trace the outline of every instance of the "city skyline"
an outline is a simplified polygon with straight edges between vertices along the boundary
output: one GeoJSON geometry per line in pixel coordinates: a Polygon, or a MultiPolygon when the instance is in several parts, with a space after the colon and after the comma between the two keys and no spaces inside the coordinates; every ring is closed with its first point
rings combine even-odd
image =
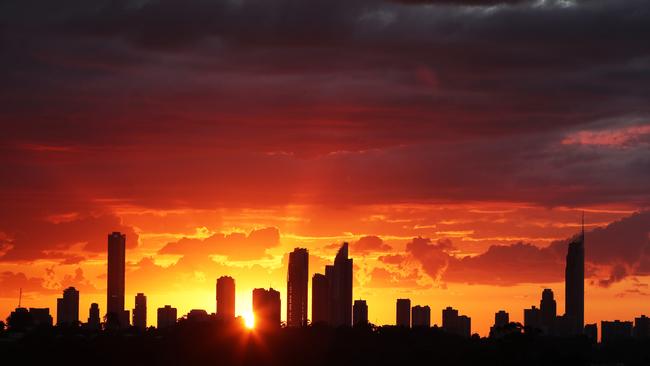
{"type": "MultiPolygon", "coordinates": [[[[363,300],[347,301],[353,298],[353,260],[348,257],[349,244],[345,241],[339,248],[334,259],[334,265],[325,265],[325,275],[316,273],[313,278],[312,288],[324,286],[325,293],[318,295],[317,301],[312,301],[312,309],[316,306],[324,310],[324,320],[314,322],[307,318],[309,253],[305,248],[296,248],[290,253],[287,269],[287,289],[294,287],[293,291],[287,290],[285,299],[287,303],[287,322],[282,322],[281,313],[282,293],[273,289],[254,288],[252,292],[252,313],[238,315],[247,327],[265,331],[279,330],[281,323],[289,327],[301,327],[313,324],[334,326],[357,326],[369,323],[367,302],[363,300]]],[[[580,325],[584,320],[584,267],[585,235],[583,214],[580,234],[574,237],[567,245],[565,285],[567,307],[563,315],[557,314],[557,303],[552,289],[546,288],[542,291],[539,306],[523,309],[523,320],[520,324],[526,332],[534,331],[544,335],[569,336],[585,334],[595,340],[599,338],[599,328],[597,323],[580,325]]],[[[72,286],[63,291],[63,296],[57,299],[56,322],[58,326],[70,327],[79,324],[90,329],[99,329],[99,306],[95,303],[91,304],[87,323],[79,322],[79,291],[72,286]]],[[[107,304],[120,305],[116,300],[125,285],[124,274],[114,271],[124,267],[123,261],[126,236],[118,231],[108,235],[107,253],[114,258],[108,262],[108,267],[114,267],[108,285],[119,290],[107,291],[107,304]]],[[[396,301],[396,318],[394,325],[404,328],[431,328],[430,306],[411,305],[411,299],[399,297],[396,301]]],[[[648,337],[650,326],[645,315],[633,318],[635,322],[600,320],[602,339],[624,338],[628,336],[648,337]]],[[[223,321],[234,321],[236,300],[235,289],[235,279],[229,276],[221,276],[216,281],[216,311],[211,313],[223,321]]],[[[123,311],[125,319],[111,318],[111,311],[107,311],[103,322],[105,329],[126,328],[130,326],[143,330],[147,328],[147,298],[142,292],[135,295],[135,306],[132,312],[133,320],[128,319],[129,311],[123,311]]],[[[440,328],[447,332],[468,337],[476,332],[471,328],[471,317],[462,314],[451,306],[447,306],[442,312],[440,328]]],[[[502,309],[495,313],[494,323],[490,328],[489,335],[499,337],[507,333],[511,326],[509,313],[502,309]]],[[[157,309],[157,328],[172,326],[178,310],[168,305],[157,309]]],[[[54,324],[48,308],[41,309],[29,308],[29,313],[37,324],[47,323],[54,324]]],[[[207,321],[209,313],[202,309],[193,309],[182,317],[192,321],[207,321]]],[[[26,310],[19,306],[10,316],[26,310]]]]}

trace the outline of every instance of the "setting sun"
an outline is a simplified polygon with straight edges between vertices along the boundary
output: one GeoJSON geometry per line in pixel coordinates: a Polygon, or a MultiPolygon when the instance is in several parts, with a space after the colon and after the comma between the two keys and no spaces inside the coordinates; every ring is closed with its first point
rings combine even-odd
{"type": "Polygon", "coordinates": [[[245,327],[249,329],[253,329],[255,325],[255,317],[253,312],[249,311],[246,312],[242,314],[242,318],[244,319],[244,323],[245,327]]]}

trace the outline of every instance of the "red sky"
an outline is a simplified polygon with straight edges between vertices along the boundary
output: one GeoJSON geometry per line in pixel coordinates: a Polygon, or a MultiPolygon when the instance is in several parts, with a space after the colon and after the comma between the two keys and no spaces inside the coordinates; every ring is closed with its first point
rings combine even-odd
{"type": "Polygon", "coordinates": [[[579,231],[579,218],[584,209],[587,222],[587,258],[586,321],[631,317],[648,312],[650,261],[650,91],[648,47],[650,24],[648,4],[643,1],[313,1],[193,1],[92,2],[73,0],[47,5],[29,0],[0,5],[0,67],[5,71],[0,88],[0,309],[3,318],[16,305],[19,288],[24,288],[24,305],[55,307],[55,299],[68,284],[80,288],[83,319],[91,302],[105,303],[105,235],[117,230],[127,233],[127,306],[131,308],[136,291],[148,294],[150,321],[155,307],[170,303],[182,313],[198,307],[214,311],[214,285],[218,275],[233,275],[237,280],[239,312],[250,309],[251,288],[271,285],[285,294],[286,253],[298,246],[311,250],[310,271],[322,271],[342,241],[349,241],[355,264],[355,298],[368,299],[371,322],[394,323],[394,300],[402,296],[432,307],[434,323],[440,323],[440,309],[451,304],[473,318],[474,330],[485,335],[497,309],[509,310],[512,319],[522,321],[523,308],[538,304],[543,287],[552,287],[562,312],[565,241],[579,231]]]}

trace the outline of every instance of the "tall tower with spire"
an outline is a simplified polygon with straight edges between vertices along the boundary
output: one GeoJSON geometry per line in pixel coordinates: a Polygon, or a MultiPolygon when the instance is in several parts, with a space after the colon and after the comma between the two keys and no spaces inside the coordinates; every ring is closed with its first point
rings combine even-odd
{"type": "Polygon", "coordinates": [[[582,214],[582,227],[581,234],[575,238],[569,244],[566,259],[565,284],[565,315],[569,324],[571,333],[580,334],[583,332],[584,324],[584,274],[585,252],[584,211],[582,214]]]}

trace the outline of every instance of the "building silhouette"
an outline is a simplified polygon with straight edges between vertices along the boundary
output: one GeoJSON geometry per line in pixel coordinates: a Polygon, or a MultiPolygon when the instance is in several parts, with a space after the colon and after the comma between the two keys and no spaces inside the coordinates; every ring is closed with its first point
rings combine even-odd
{"type": "Polygon", "coordinates": [[[234,319],[235,317],[236,300],[235,289],[235,280],[229,276],[222,276],[217,279],[216,288],[216,307],[217,305],[216,314],[222,319],[234,319]]]}
{"type": "Polygon", "coordinates": [[[365,300],[355,300],[353,306],[353,326],[363,326],[368,324],[368,308],[367,304],[365,300]]]}
{"type": "Polygon", "coordinates": [[[309,255],[307,249],[301,248],[296,248],[289,255],[289,259],[287,277],[287,326],[302,326],[307,325],[308,305],[309,255]]]}
{"type": "Polygon", "coordinates": [[[510,323],[509,317],[509,313],[504,310],[501,310],[494,314],[496,315],[495,316],[494,327],[502,327],[510,323]]]}
{"type": "Polygon", "coordinates": [[[344,242],[337,252],[333,265],[327,265],[325,268],[325,274],[315,274],[312,279],[312,324],[328,324],[333,327],[348,326],[352,325],[352,309],[353,277],[352,273],[353,269],[353,260],[348,257],[348,243],[344,242]]]}
{"type": "Polygon", "coordinates": [[[417,305],[411,308],[412,312],[411,321],[413,328],[430,328],[430,306],[423,306],[417,305]]]}
{"type": "Polygon", "coordinates": [[[32,316],[27,308],[18,307],[11,313],[7,319],[7,325],[9,330],[21,332],[26,331],[32,328],[34,324],[32,316]]]}
{"type": "Polygon", "coordinates": [[[33,325],[37,327],[42,326],[53,326],[53,320],[50,314],[50,308],[29,308],[29,313],[31,316],[33,323],[33,325]]]}
{"type": "Polygon", "coordinates": [[[640,339],[650,339],[650,318],[644,315],[640,317],[635,318],[634,327],[634,334],[635,338],[640,339]]]}
{"type": "Polygon", "coordinates": [[[535,306],[528,309],[524,309],[524,326],[527,332],[538,332],[542,331],[542,317],[541,310],[535,306]]]}
{"type": "Polygon", "coordinates": [[[312,276],[312,324],[329,324],[329,285],[326,275],[317,273],[312,276]]]}
{"type": "Polygon", "coordinates": [[[57,299],[57,325],[77,325],[79,322],[79,292],[73,287],[69,287],[63,291],[63,297],[57,299]]]}
{"type": "Polygon", "coordinates": [[[555,326],[557,314],[557,306],[552,289],[544,289],[542,293],[542,297],[540,302],[541,322],[541,328],[545,334],[550,334],[554,333],[555,326]]]}
{"type": "Polygon", "coordinates": [[[135,298],[135,306],[133,310],[133,325],[139,329],[144,330],[147,328],[147,300],[146,296],[142,293],[138,293],[135,298]]]}
{"type": "Polygon", "coordinates": [[[396,326],[410,328],[411,324],[411,320],[410,316],[411,314],[411,304],[410,299],[397,299],[396,304],[396,326]]]}
{"type": "Polygon", "coordinates": [[[191,309],[185,317],[186,320],[191,323],[202,323],[209,322],[210,318],[210,317],[206,310],[202,309],[191,309]]]}
{"type": "Polygon", "coordinates": [[[353,278],[353,260],[348,257],[348,243],[345,241],[338,251],[332,266],[326,266],[326,274],[328,282],[329,312],[329,324],[334,327],[347,326],[351,326],[352,322],[353,278]]]}
{"type": "Polygon", "coordinates": [[[568,323],[568,331],[572,334],[578,334],[582,333],[584,326],[584,268],[585,254],[584,241],[585,237],[584,228],[584,215],[583,213],[582,226],[582,233],[569,244],[566,259],[565,284],[565,316],[568,323]]]}
{"type": "Polygon", "coordinates": [[[157,329],[163,329],[175,325],[177,321],[177,309],[170,306],[170,305],[166,305],[162,308],[157,308],[157,329]]]}
{"type": "Polygon", "coordinates": [[[87,323],[87,327],[92,330],[98,330],[101,328],[100,313],[99,305],[96,303],[92,303],[89,309],[89,315],[87,323]]]}
{"type": "Polygon", "coordinates": [[[492,338],[500,338],[506,335],[520,331],[514,327],[510,327],[509,313],[504,310],[500,310],[495,313],[494,323],[490,330],[489,336],[492,338]]]}
{"type": "Polygon", "coordinates": [[[274,330],[280,328],[281,324],[281,302],[280,293],[272,288],[267,289],[259,288],[253,289],[252,305],[255,318],[255,328],[262,330],[274,330]]]}
{"type": "Polygon", "coordinates": [[[584,330],[584,335],[593,343],[597,343],[598,339],[598,329],[597,324],[593,323],[594,324],[586,324],[584,330]]]}
{"type": "Polygon", "coordinates": [[[125,311],[125,259],[126,235],[119,232],[114,232],[108,235],[108,261],[107,284],[107,322],[112,323],[108,326],[128,327],[129,323],[129,318],[128,311],[125,311]]]}
{"type": "Polygon", "coordinates": [[[633,325],[631,321],[622,321],[617,320],[613,321],[601,321],[601,342],[606,343],[622,341],[632,338],[633,334],[633,325]]]}
{"type": "Polygon", "coordinates": [[[447,332],[452,334],[456,334],[465,337],[470,337],[471,333],[471,318],[463,315],[459,315],[458,310],[452,308],[452,307],[448,307],[442,310],[442,328],[447,332]]]}

